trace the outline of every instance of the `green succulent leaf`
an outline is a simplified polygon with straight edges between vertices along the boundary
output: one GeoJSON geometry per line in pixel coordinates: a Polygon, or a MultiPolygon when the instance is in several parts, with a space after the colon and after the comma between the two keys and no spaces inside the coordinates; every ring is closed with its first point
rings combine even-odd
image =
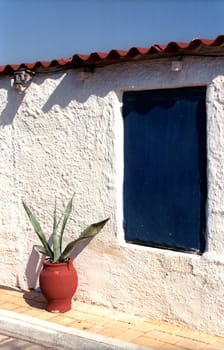
{"type": "Polygon", "coordinates": [[[35,251],[41,254],[48,256],[48,251],[46,251],[46,250],[43,246],[39,245],[34,245],[34,247],[33,247],[35,251]]]}
{"type": "Polygon", "coordinates": [[[105,225],[109,219],[110,218],[108,218],[99,222],[92,224],[89,226],[80,234],[79,239],[93,237],[100,232],[100,231],[105,225]]]}
{"type": "Polygon", "coordinates": [[[68,244],[65,248],[59,259],[60,262],[64,261],[69,258],[69,257],[74,250],[80,245],[80,243],[92,238],[97,235],[107,222],[110,219],[108,218],[104,220],[93,224],[89,226],[82,232],[78,238],[68,244]]]}
{"type": "Polygon", "coordinates": [[[53,259],[53,252],[50,247],[47,241],[44,233],[38,221],[31,211],[29,207],[26,205],[24,201],[22,203],[32,225],[41,242],[42,243],[44,248],[47,253],[46,255],[53,259]]]}
{"type": "Polygon", "coordinates": [[[61,252],[60,241],[60,237],[58,233],[58,227],[60,220],[58,223],[57,220],[57,215],[56,202],[56,198],[55,200],[54,212],[53,219],[53,236],[52,234],[53,242],[53,252],[54,256],[53,260],[56,261],[59,259],[61,252]]]}
{"type": "Polygon", "coordinates": [[[79,247],[80,248],[76,255],[78,255],[85,246],[90,242],[93,237],[97,235],[104,226],[109,219],[109,218],[99,222],[93,224],[87,227],[80,235],[80,236],[68,244],[62,253],[62,240],[64,232],[66,226],[72,210],[74,194],[65,208],[64,215],[63,213],[58,221],[57,218],[57,211],[56,198],[55,201],[53,219],[53,231],[52,235],[53,241],[53,250],[50,246],[40,225],[38,221],[30,209],[25,203],[24,200],[22,203],[32,225],[42,244],[43,245],[35,245],[34,248],[36,251],[47,256],[52,263],[55,263],[67,261],[73,251],[79,247]],[[59,231],[59,226],[62,221],[61,228],[59,231]],[[85,243],[85,245],[81,245],[81,243],[85,243]]]}
{"type": "Polygon", "coordinates": [[[65,228],[67,224],[67,222],[71,213],[72,209],[74,194],[73,194],[72,198],[71,198],[66,207],[63,220],[60,233],[60,243],[59,241],[60,247],[60,251],[62,248],[62,243],[63,235],[65,228]]]}

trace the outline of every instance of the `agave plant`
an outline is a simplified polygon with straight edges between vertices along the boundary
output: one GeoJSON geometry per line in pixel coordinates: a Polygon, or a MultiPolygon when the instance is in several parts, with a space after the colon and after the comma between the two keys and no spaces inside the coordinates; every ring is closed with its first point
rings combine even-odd
{"type": "Polygon", "coordinates": [[[55,263],[59,263],[67,261],[72,253],[80,246],[80,243],[90,240],[99,233],[109,219],[109,218],[99,222],[92,224],[85,229],[80,235],[66,246],[63,251],[62,246],[62,241],[65,228],[72,210],[73,201],[74,195],[73,195],[66,207],[65,211],[62,215],[59,220],[57,219],[56,206],[56,200],[55,203],[53,218],[53,230],[52,234],[53,246],[51,247],[48,242],[44,233],[38,221],[30,209],[25,203],[24,200],[22,203],[32,225],[42,244],[43,245],[35,245],[34,249],[40,253],[46,256],[50,262],[55,263]]]}

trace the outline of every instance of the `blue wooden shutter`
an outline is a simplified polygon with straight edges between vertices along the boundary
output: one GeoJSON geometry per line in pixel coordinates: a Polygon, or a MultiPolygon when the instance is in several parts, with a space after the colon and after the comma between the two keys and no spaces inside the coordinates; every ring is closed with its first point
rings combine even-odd
{"type": "Polygon", "coordinates": [[[124,219],[125,239],[130,242],[160,247],[166,247],[171,249],[203,252],[205,248],[205,211],[206,189],[206,134],[205,87],[193,87],[187,88],[158,90],[134,92],[125,92],[123,98],[124,136],[124,219]]]}

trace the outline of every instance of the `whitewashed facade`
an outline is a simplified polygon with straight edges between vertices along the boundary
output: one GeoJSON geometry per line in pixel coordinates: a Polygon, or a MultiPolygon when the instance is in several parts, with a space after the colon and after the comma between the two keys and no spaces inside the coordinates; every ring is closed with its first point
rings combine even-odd
{"type": "Polygon", "coordinates": [[[65,237],[66,243],[88,224],[110,216],[110,220],[103,230],[74,261],[79,275],[79,285],[76,298],[116,308],[128,313],[167,321],[215,334],[224,335],[224,57],[191,57],[183,56],[181,71],[172,71],[172,58],[120,63],[97,68],[92,72],[84,72],[81,68],[35,75],[25,93],[20,93],[11,86],[11,76],[0,76],[0,181],[1,185],[0,198],[0,285],[17,286],[22,288],[38,286],[39,257],[31,248],[38,241],[28,221],[22,205],[22,198],[32,207],[41,221],[46,232],[51,233],[54,201],[56,195],[59,208],[63,208],[75,191],[74,208],[65,237]],[[207,170],[208,188],[206,237],[207,247],[205,254],[198,255],[140,246],[125,243],[122,224],[123,142],[122,95],[124,91],[198,86],[207,85],[206,107],[207,111],[207,170]]]}

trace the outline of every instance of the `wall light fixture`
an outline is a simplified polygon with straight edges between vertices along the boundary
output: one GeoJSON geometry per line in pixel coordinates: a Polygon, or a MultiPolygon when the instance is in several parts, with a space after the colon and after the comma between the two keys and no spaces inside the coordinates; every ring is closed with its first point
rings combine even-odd
{"type": "Polygon", "coordinates": [[[13,83],[13,88],[14,88],[20,91],[18,92],[22,92],[24,91],[28,88],[35,73],[35,72],[32,71],[26,68],[20,68],[20,69],[14,72],[13,83]]]}

